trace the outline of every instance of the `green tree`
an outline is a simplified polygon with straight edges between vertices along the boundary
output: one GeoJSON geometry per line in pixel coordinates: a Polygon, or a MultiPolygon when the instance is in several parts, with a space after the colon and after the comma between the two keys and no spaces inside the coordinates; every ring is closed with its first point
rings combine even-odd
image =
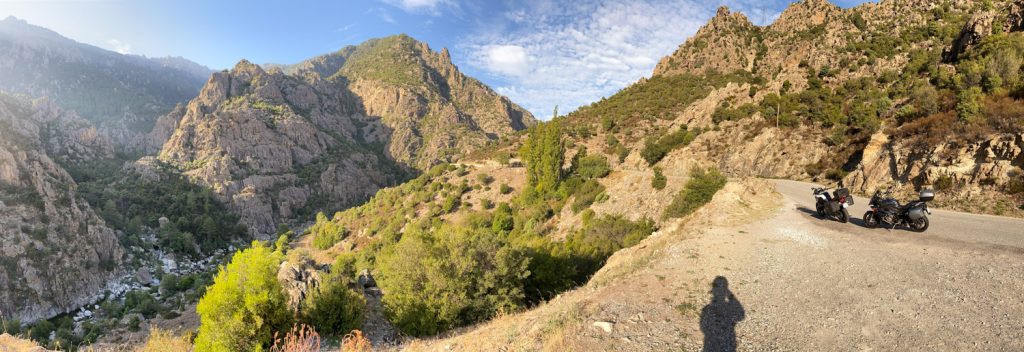
{"type": "Polygon", "coordinates": [[[976,122],[981,117],[980,113],[982,108],[980,100],[984,96],[980,87],[971,87],[961,92],[958,96],[959,101],[956,106],[957,115],[962,122],[969,123],[976,122]]]}
{"type": "Polygon", "coordinates": [[[546,194],[556,189],[563,176],[562,167],[564,161],[565,147],[561,137],[561,129],[557,120],[553,120],[533,127],[520,153],[527,167],[527,176],[528,184],[533,187],[542,194],[546,194]]]}
{"type": "Polygon", "coordinates": [[[284,293],[276,277],[277,271],[283,256],[272,251],[260,242],[254,241],[251,248],[234,253],[230,263],[221,268],[197,306],[201,324],[195,342],[197,351],[260,351],[271,342],[274,332],[284,330],[291,326],[291,315],[288,310],[284,293]]]}
{"type": "Polygon", "coordinates": [[[407,232],[396,245],[382,252],[378,258],[378,283],[385,292],[384,303],[388,316],[402,331],[415,336],[431,335],[448,329],[489,319],[503,312],[512,312],[521,308],[525,302],[523,283],[529,273],[527,269],[528,261],[524,254],[511,246],[503,239],[484,229],[453,228],[443,227],[431,234],[414,231],[407,232]]]}

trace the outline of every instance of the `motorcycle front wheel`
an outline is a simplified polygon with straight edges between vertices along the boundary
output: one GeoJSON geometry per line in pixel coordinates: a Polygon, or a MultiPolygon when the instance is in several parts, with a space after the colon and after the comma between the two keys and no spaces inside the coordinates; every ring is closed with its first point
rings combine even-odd
{"type": "Polygon", "coordinates": [[[878,226],[878,220],[876,219],[874,211],[869,211],[864,214],[863,219],[865,226],[869,228],[874,228],[878,226]]]}
{"type": "Polygon", "coordinates": [[[816,211],[819,218],[825,218],[824,205],[820,202],[819,201],[816,205],[816,211]]]}
{"type": "Polygon", "coordinates": [[[839,221],[842,223],[848,223],[850,218],[849,213],[846,209],[842,209],[840,214],[839,215],[839,221]]]}
{"type": "Polygon", "coordinates": [[[909,225],[910,229],[915,232],[925,232],[929,227],[929,219],[925,216],[918,220],[912,221],[909,225]]]}

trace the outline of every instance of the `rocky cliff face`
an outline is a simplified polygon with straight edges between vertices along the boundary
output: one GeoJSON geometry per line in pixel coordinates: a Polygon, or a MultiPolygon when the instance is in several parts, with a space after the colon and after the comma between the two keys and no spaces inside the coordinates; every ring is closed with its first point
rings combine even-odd
{"type": "MultiPolygon", "coordinates": [[[[693,159],[701,164],[713,164],[732,175],[834,180],[865,193],[890,185],[903,186],[909,196],[913,189],[940,188],[940,205],[966,210],[1019,215],[1024,169],[1021,157],[1019,99],[1013,98],[1018,81],[999,90],[977,84],[985,73],[970,73],[980,65],[996,66],[978,58],[1004,49],[997,44],[984,44],[987,37],[1001,35],[1007,43],[1020,36],[1023,2],[1017,0],[986,3],[955,1],[890,0],[842,9],[824,0],[803,0],[788,7],[773,24],[758,28],[741,15],[722,7],[714,18],[658,65],[653,76],[704,75],[711,73],[747,72],[758,78],[711,89],[707,97],[687,105],[672,121],[642,120],[628,130],[669,131],[684,125],[706,129],[691,145],[674,152],[679,157],[667,157],[663,167],[671,167],[674,159],[693,159]],[[980,122],[965,114],[962,94],[973,84],[992,97],[975,104],[989,122],[980,122]],[[713,115],[723,112],[745,111],[740,121],[715,121],[713,115]],[[857,105],[873,106],[875,110],[865,113],[857,105]],[[854,122],[870,114],[870,123],[854,122]]],[[[1020,66],[1019,60],[1007,59],[1011,80],[1020,66]]]]}
{"type": "Polygon", "coordinates": [[[51,31],[12,17],[0,21],[0,90],[27,95],[34,98],[47,96],[63,109],[74,111],[94,125],[99,133],[108,137],[117,147],[133,151],[145,149],[145,134],[152,129],[157,118],[169,112],[176,104],[185,102],[194,97],[210,74],[209,69],[181,58],[151,59],[139,56],[124,55],[76,42],[51,31]]]}
{"type": "Polygon", "coordinates": [[[63,168],[50,157],[72,160],[87,160],[110,152],[110,144],[96,134],[94,129],[73,114],[65,113],[46,100],[31,103],[0,95],[0,225],[0,288],[0,311],[4,318],[16,317],[27,322],[70,311],[96,300],[121,263],[123,251],[114,232],[95,214],[89,204],[76,193],[77,185],[63,168]]]}
{"type": "Polygon", "coordinates": [[[438,54],[405,35],[376,40],[288,67],[268,69],[243,61],[229,71],[214,74],[195,100],[161,120],[160,126],[177,125],[160,152],[160,158],[175,165],[197,181],[212,188],[257,233],[269,233],[279,221],[309,216],[311,211],[339,209],[360,203],[381,188],[404,180],[413,170],[456,158],[461,153],[534,123],[531,115],[478,82],[460,74],[451,63],[446,50],[438,54]]]}

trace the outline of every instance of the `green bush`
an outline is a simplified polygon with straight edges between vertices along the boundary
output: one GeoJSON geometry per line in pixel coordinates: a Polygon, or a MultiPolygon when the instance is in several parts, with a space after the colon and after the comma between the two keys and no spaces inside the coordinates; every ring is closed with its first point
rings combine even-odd
{"type": "Polygon", "coordinates": [[[652,166],[658,162],[671,151],[677,148],[685,146],[691,142],[701,133],[699,129],[690,132],[684,124],[678,131],[657,138],[651,137],[646,140],[643,150],[641,152],[641,156],[646,160],[648,164],[652,166]]]}
{"type": "Polygon", "coordinates": [[[327,218],[326,215],[321,212],[316,215],[316,222],[310,227],[309,232],[313,237],[312,244],[316,249],[325,250],[330,248],[343,239],[348,235],[348,231],[341,225],[332,220],[327,218]]]}
{"type": "Polygon", "coordinates": [[[197,306],[201,324],[195,342],[197,351],[250,351],[262,349],[272,343],[273,332],[285,330],[291,326],[291,314],[288,310],[284,293],[277,279],[277,272],[283,255],[272,251],[260,242],[254,241],[251,247],[243,251],[236,252],[229,263],[221,268],[197,306]]]}
{"type": "Polygon", "coordinates": [[[366,302],[363,296],[349,288],[350,278],[344,272],[340,273],[335,272],[330,275],[321,286],[319,290],[307,297],[302,312],[302,320],[313,327],[318,333],[340,337],[354,330],[361,328],[366,302]]]}
{"type": "Polygon", "coordinates": [[[378,257],[377,283],[387,294],[383,302],[390,320],[405,333],[416,336],[431,335],[451,328],[489,319],[500,313],[514,312],[524,305],[523,281],[529,274],[527,267],[528,261],[524,254],[510,246],[500,237],[479,229],[455,229],[443,227],[432,234],[413,232],[405,234],[397,244],[384,250],[378,257]]]}
{"type": "Polygon", "coordinates": [[[608,175],[611,170],[608,163],[607,158],[601,155],[586,155],[585,150],[581,151],[582,155],[574,160],[573,169],[573,173],[585,179],[598,178],[602,178],[608,175]]]}
{"type": "Polygon", "coordinates": [[[596,202],[605,189],[604,186],[595,180],[591,179],[584,182],[575,190],[575,198],[571,206],[574,213],[578,213],[596,202]]]}
{"type": "Polygon", "coordinates": [[[478,173],[476,177],[479,184],[483,185],[487,185],[491,184],[494,180],[494,178],[484,173],[478,173]]]}
{"type": "Polygon", "coordinates": [[[662,173],[662,169],[659,167],[654,167],[653,171],[654,173],[652,180],[652,187],[657,190],[663,190],[667,185],[667,180],[666,176],[662,173]]]}
{"type": "Polygon", "coordinates": [[[500,193],[504,195],[511,193],[513,190],[507,183],[504,183],[499,186],[499,193],[500,193]]]}
{"type": "Polygon", "coordinates": [[[673,199],[662,215],[664,219],[678,218],[688,215],[692,213],[711,200],[718,190],[722,189],[727,181],[726,177],[720,173],[717,169],[712,168],[705,171],[704,169],[695,169],[684,187],[673,199]]]}

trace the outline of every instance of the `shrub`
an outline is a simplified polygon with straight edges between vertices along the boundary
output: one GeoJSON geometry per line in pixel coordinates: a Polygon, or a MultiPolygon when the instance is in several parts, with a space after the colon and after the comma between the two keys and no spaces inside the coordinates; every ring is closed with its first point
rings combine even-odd
{"type": "Polygon", "coordinates": [[[941,175],[934,181],[933,186],[936,191],[942,191],[947,190],[953,187],[954,183],[953,179],[947,175],[941,175]]]}
{"type": "Polygon", "coordinates": [[[363,319],[363,310],[366,304],[363,296],[349,288],[350,278],[342,275],[333,274],[325,280],[318,293],[314,293],[307,298],[304,307],[302,320],[324,334],[340,336],[360,327],[363,319]]]}
{"type": "Polygon", "coordinates": [[[524,305],[523,281],[528,275],[526,258],[521,252],[511,247],[500,237],[479,229],[455,229],[443,227],[431,234],[408,230],[397,244],[384,250],[378,257],[378,284],[387,293],[383,302],[390,320],[405,333],[416,336],[431,335],[450,328],[489,319],[502,312],[513,312],[524,305]]]}
{"type": "Polygon", "coordinates": [[[692,213],[711,200],[717,191],[723,188],[727,181],[726,177],[720,173],[717,169],[712,168],[707,170],[699,169],[693,170],[693,174],[682,190],[675,196],[670,204],[665,210],[662,217],[666,219],[683,217],[692,213]]]}
{"type": "Polygon", "coordinates": [[[514,190],[506,183],[504,183],[499,186],[499,192],[504,195],[511,193],[514,190]]]}
{"type": "Polygon", "coordinates": [[[571,207],[574,213],[578,213],[596,202],[599,197],[605,190],[604,186],[595,180],[586,180],[581,186],[576,189],[574,200],[571,207]]]}
{"type": "Polygon", "coordinates": [[[315,224],[308,230],[313,237],[312,244],[316,249],[325,250],[331,247],[348,235],[347,229],[334,221],[328,218],[321,212],[317,214],[315,224]]]}
{"type": "Polygon", "coordinates": [[[573,173],[585,179],[598,178],[602,178],[608,175],[611,170],[607,160],[604,156],[598,155],[585,155],[585,150],[579,153],[584,153],[584,156],[578,157],[574,162],[573,169],[573,173]]]}
{"type": "Polygon", "coordinates": [[[491,226],[493,232],[498,233],[506,233],[513,230],[514,226],[514,220],[511,207],[508,203],[500,203],[495,211],[493,212],[491,226]]]}
{"type": "Polygon", "coordinates": [[[679,147],[686,146],[696,138],[700,134],[700,130],[690,131],[684,125],[680,130],[666,135],[659,138],[648,138],[640,155],[652,166],[662,159],[666,155],[671,151],[679,147]]]}
{"type": "Polygon", "coordinates": [[[478,182],[482,185],[487,185],[491,184],[494,180],[494,178],[484,173],[478,173],[476,177],[478,182]]]}
{"type": "Polygon", "coordinates": [[[291,324],[291,315],[287,308],[285,296],[276,276],[279,265],[282,260],[281,254],[273,252],[259,241],[254,241],[251,248],[236,252],[229,263],[218,271],[213,283],[199,302],[196,308],[201,322],[195,342],[197,350],[208,351],[248,351],[261,349],[272,342],[273,332],[287,329],[291,324]]]}
{"type": "Polygon", "coordinates": [[[661,167],[654,167],[653,171],[654,173],[651,184],[654,189],[659,190],[663,190],[667,185],[667,179],[663,173],[661,167]]]}

